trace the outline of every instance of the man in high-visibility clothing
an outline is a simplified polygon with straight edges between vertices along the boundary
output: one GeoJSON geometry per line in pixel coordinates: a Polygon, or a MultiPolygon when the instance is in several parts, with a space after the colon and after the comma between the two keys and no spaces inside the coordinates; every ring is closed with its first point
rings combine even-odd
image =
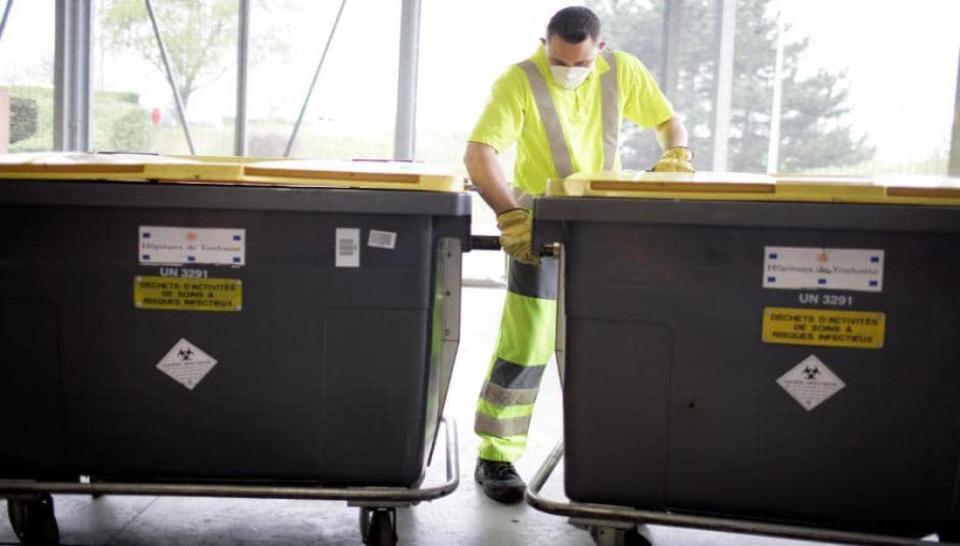
{"type": "Polygon", "coordinates": [[[468,172],[497,216],[502,247],[509,255],[508,288],[496,350],[477,405],[475,429],[481,440],[475,477],[489,497],[508,504],[522,500],[525,485],[512,464],[525,451],[527,431],[542,372],[554,352],[556,312],[557,266],[555,258],[539,258],[531,245],[530,196],[543,194],[548,179],[565,177],[577,171],[591,172],[620,169],[618,150],[621,124],[625,118],[644,128],[655,128],[663,154],[652,170],[693,172],[686,131],[645,66],[631,54],[605,49],[597,16],[585,7],[568,7],[556,13],[548,24],[546,37],[532,57],[509,68],[493,85],[492,95],[470,137],[464,159],[468,172]],[[498,154],[516,143],[517,148],[513,187],[509,186],[498,154]]]}

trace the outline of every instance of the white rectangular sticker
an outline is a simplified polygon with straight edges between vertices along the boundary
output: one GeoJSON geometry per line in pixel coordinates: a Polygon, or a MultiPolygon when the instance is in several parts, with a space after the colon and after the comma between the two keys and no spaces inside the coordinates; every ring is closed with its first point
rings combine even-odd
{"type": "Polygon", "coordinates": [[[246,238],[244,229],[196,228],[178,227],[140,226],[138,239],[139,261],[140,265],[169,265],[200,264],[245,266],[245,246],[246,238]]]}
{"type": "Polygon", "coordinates": [[[356,228],[337,228],[335,236],[336,237],[335,250],[335,267],[343,267],[356,268],[360,267],[360,229],[356,228]]]}
{"type": "Polygon", "coordinates": [[[370,230],[368,238],[368,246],[376,248],[388,249],[393,250],[396,246],[397,235],[395,232],[391,232],[374,230],[370,230]]]}
{"type": "Polygon", "coordinates": [[[870,292],[883,292],[884,250],[781,247],[765,247],[763,279],[763,287],[771,289],[814,289],[847,290],[870,292]]]}

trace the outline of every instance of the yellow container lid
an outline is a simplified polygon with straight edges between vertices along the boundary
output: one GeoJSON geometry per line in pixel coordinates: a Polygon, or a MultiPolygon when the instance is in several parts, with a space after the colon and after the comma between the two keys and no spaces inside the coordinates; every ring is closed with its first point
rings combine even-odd
{"type": "Polygon", "coordinates": [[[545,195],[559,197],[592,197],[699,200],[808,202],[835,203],[940,205],[960,206],[960,179],[941,177],[903,176],[875,178],[836,177],[817,175],[803,176],[759,175],[740,173],[658,173],[642,171],[613,171],[591,174],[579,173],[562,180],[550,180],[545,195]]]}
{"type": "Polygon", "coordinates": [[[215,184],[295,187],[324,187],[458,192],[464,189],[464,179],[450,170],[416,163],[387,161],[347,161],[206,156],[166,156],[139,154],[97,154],[62,152],[0,155],[0,180],[62,180],[154,182],[180,184],[215,184]]]}
{"type": "Polygon", "coordinates": [[[447,169],[409,162],[381,161],[344,161],[305,159],[301,160],[270,160],[244,164],[244,178],[250,182],[295,186],[346,187],[381,189],[439,191],[447,192],[464,190],[464,179],[447,169]]]}

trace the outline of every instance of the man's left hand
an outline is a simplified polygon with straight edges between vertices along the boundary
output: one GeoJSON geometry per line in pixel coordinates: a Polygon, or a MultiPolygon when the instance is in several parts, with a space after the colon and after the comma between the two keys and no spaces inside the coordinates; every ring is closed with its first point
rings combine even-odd
{"type": "Polygon", "coordinates": [[[693,155],[691,151],[687,148],[682,146],[677,146],[664,151],[662,158],[653,166],[652,171],[657,172],[672,172],[693,173],[695,170],[691,162],[693,155]]]}

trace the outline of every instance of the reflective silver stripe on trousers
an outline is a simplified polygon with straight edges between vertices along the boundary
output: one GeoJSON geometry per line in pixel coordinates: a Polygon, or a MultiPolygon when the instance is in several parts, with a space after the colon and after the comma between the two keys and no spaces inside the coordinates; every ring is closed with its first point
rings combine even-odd
{"type": "MultiPolygon", "coordinates": [[[[527,77],[539,114],[544,125],[548,142],[554,162],[555,169],[559,178],[565,178],[573,174],[572,163],[557,110],[548,91],[546,79],[533,61],[528,59],[518,64],[527,77]]],[[[604,170],[613,170],[618,151],[620,131],[617,65],[614,52],[609,50],[602,53],[610,68],[601,78],[601,99],[604,153],[604,170]]]]}
{"type": "Polygon", "coordinates": [[[526,434],[529,428],[531,417],[527,416],[498,419],[493,418],[481,413],[476,413],[475,432],[501,438],[526,434]]]}
{"type": "Polygon", "coordinates": [[[506,406],[532,404],[536,399],[538,392],[538,388],[520,389],[512,389],[503,387],[487,381],[484,384],[481,395],[481,399],[499,406],[506,406]]]}

